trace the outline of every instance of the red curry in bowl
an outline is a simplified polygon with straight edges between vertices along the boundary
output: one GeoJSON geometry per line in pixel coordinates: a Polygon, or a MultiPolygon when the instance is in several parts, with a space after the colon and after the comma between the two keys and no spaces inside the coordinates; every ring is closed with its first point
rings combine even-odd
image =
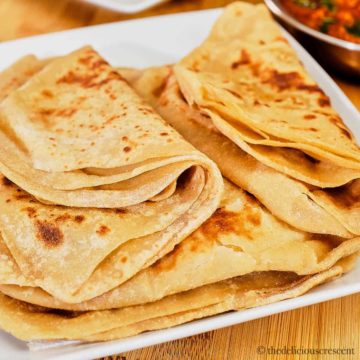
{"type": "Polygon", "coordinates": [[[332,36],[351,42],[360,44],[360,0],[280,0],[285,10],[302,23],[314,29],[332,36]]]}

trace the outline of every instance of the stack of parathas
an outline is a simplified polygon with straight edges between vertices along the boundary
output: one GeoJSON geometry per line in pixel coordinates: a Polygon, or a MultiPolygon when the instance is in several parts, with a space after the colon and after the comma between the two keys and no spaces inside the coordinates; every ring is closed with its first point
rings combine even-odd
{"type": "Polygon", "coordinates": [[[0,326],[23,340],[55,340],[66,339],[86,341],[109,340],[170,326],[226,311],[256,306],[296,296],[351,269],[360,246],[360,151],[348,130],[331,106],[327,97],[308,75],[264,7],[235,3],[227,8],[215,25],[208,39],[177,65],[141,71],[126,69],[115,72],[93,49],[85,48],[64,57],[47,61],[27,57],[2,74],[0,88],[2,92],[0,169],[2,173],[1,211],[0,326]],[[217,167],[202,152],[214,160],[226,179],[221,201],[222,179],[217,167]],[[163,121],[140,97],[152,105],[168,124],[163,121]],[[136,96],[128,84],[141,96],[136,96]]]}

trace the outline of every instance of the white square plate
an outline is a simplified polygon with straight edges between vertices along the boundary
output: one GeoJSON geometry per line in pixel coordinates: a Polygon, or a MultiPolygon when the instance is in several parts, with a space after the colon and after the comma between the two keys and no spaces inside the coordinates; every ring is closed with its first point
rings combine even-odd
{"type": "MultiPolygon", "coordinates": [[[[175,62],[201,43],[205,38],[215,20],[220,15],[220,9],[174,15],[142,19],[50,34],[0,44],[0,69],[4,68],[23,55],[30,53],[43,57],[63,54],[90,43],[109,61],[116,66],[144,67],[175,62]]],[[[181,325],[173,328],[150,332],[118,341],[80,345],[70,345],[60,348],[29,352],[26,344],[0,331],[0,359],[32,360],[49,359],[91,359],[161,343],[236,324],[305,306],[360,292],[360,261],[356,269],[343,277],[325,285],[319,287],[300,297],[256,308],[223,314],[181,325]]],[[[308,70],[331,99],[334,106],[360,141],[360,117],[358,112],[349,100],[325,72],[301,46],[290,35],[285,34],[308,70]]]]}
{"type": "Polygon", "coordinates": [[[152,7],[163,2],[167,1],[169,0],[83,0],[90,3],[113,10],[125,13],[134,13],[139,12],[152,7]]]}

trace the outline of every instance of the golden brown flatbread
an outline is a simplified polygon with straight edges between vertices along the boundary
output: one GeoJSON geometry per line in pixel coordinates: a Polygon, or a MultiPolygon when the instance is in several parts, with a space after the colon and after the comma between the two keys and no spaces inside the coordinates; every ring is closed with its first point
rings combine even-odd
{"type": "MultiPolygon", "coordinates": [[[[132,71],[137,74],[132,85],[138,93],[148,101],[165,119],[191,143],[217,163],[223,175],[242,188],[253,194],[259,200],[276,216],[294,227],[306,232],[335,235],[346,238],[351,238],[360,233],[357,222],[349,220],[355,217],[358,210],[355,194],[348,196],[347,208],[343,207],[345,214],[351,210],[353,214],[351,218],[345,215],[340,218],[340,212],[330,211],[328,207],[323,206],[318,191],[335,193],[339,200],[344,197],[343,193],[335,192],[338,188],[323,190],[307,184],[293,178],[264,164],[251,155],[250,151],[246,152],[219,131],[212,123],[208,117],[189,105],[184,98],[170,67],[161,67],[132,71]],[[159,87],[163,90],[158,92],[159,87]]],[[[311,171],[318,173],[316,166],[311,171]]],[[[126,76],[131,75],[128,69],[126,76]]]]}
{"type": "Polygon", "coordinates": [[[170,296],[152,303],[119,309],[87,312],[64,312],[31,305],[0,294],[0,327],[20,339],[27,340],[67,340],[100,341],[111,340],[133,335],[146,331],[159,329],[173,326],[196,319],[228,311],[263,305],[289,298],[299,296],[314,287],[324,282],[339,276],[351,266],[353,259],[345,259],[340,263],[328,270],[312,276],[297,276],[291,273],[278,273],[274,272],[256,273],[205,286],[186,292],[170,296]]]}
{"type": "MultiPolygon", "coordinates": [[[[244,141],[250,145],[262,145],[268,147],[283,147],[283,155],[287,148],[299,149],[318,160],[330,162],[339,167],[357,170],[351,173],[348,169],[342,176],[346,182],[359,177],[360,161],[360,150],[352,135],[333,108],[328,98],[306,71],[298,59],[295,52],[283,36],[279,28],[264,5],[254,5],[238,2],[227,7],[214,26],[209,36],[204,43],[184,58],[175,68],[176,76],[183,93],[189,104],[196,104],[202,112],[208,114],[216,127],[224,134],[241,147],[240,142],[244,141]]],[[[289,176],[299,175],[300,180],[306,181],[300,172],[289,168],[289,176]]],[[[268,163],[274,162],[271,148],[268,163]]],[[[277,152],[275,158],[275,164],[279,157],[287,158],[277,152]]],[[[259,157],[265,156],[263,147],[259,157]]],[[[333,176],[329,168],[328,179],[333,176]]],[[[325,178],[322,187],[327,187],[325,178]]],[[[252,152],[257,153],[257,147],[252,152]]],[[[321,186],[318,182],[313,185],[321,186]]]]}
{"type": "Polygon", "coordinates": [[[23,282],[16,285],[0,285],[0,291],[16,299],[46,307],[77,311],[99,310],[131,306],[156,301],[164,297],[209,284],[255,272],[278,271],[295,273],[299,275],[315,274],[328,269],[341,259],[360,251],[360,237],[349,240],[306,233],[295,229],[273,216],[260,202],[230,182],[225,181],[225,189],[220,206],[213,215],[194,232],[184,240],[170,253],[119,286],[99,296],[84,302],[70,303],[62,301],[30,283],[23,282]]]}
{"type": "MultiPolygon", "coordinates": [[[[222,177],[215,164],[189,144],[140,99],[121,76],[92,49],[88,47],[52,61],[34,71],[36,60],[32,57],[21,60],[24,75],[16,88],[5,95],[0,107],[0,169],[5,175],[0,175],[1,237],[1,255],[6,261],[0,262],[0,283],[37,286],[63,301],[76,302],[88,300],[116,287],[169,252],[213,213],[218,205],[223,187],[222,177]]],[[[6,71],[4,76],[10,77],[11,69],[6,71]]]]}
{"type": "Polygon", "coordinates": [[[121,207],[133,205],[153,198],[173,184],[177,177],[173,172],[174,163],[189,161],[195,164],[204,161],[204,170],[210,174],[217,171],[216,167],[186,142],[134,93],[121,76],[92,49],[87,47],[66,56],[53,60],[33,76],[23,85],[6,96],[0,107],[0,138],[3,145],[0,152],[0,169],[3,174],[25,190],[43,201],[62,205],[86,207],[121,207]]]}

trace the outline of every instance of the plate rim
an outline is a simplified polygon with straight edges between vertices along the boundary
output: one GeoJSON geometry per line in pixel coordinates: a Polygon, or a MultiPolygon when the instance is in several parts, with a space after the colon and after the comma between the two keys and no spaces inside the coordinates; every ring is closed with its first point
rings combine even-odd
{"type": "Polygon", "coordinates": [[[121,3],[121,1],[115,0],[81,0],[93,5],[111,10],[116,11],[127,14],[132,14],[146,10],[169,0],[141,0],[134,4],[129,4],[121,3]]]}

